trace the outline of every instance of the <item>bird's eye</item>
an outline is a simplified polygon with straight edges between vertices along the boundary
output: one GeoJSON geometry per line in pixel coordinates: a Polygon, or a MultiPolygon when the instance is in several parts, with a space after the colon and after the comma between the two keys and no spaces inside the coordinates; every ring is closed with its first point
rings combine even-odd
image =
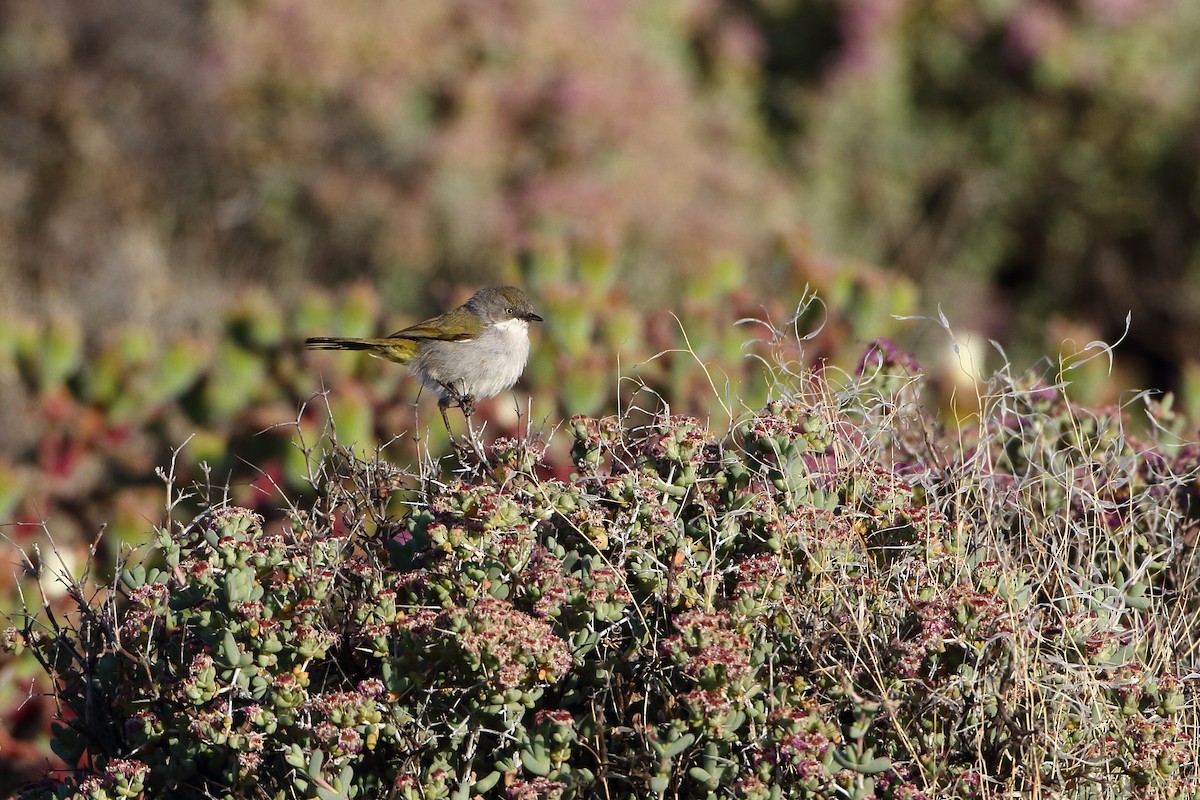
{"type": "Polygon", "coordinates": [[[513,314],[513,310],[510,306],[510,308],[506,308],[505,313],[510,316],[514,315],[513,314]]]}

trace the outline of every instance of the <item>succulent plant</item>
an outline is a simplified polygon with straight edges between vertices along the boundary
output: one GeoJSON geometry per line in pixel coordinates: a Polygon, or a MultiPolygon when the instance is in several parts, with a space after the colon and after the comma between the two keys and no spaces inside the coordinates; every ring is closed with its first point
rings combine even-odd
{"type": "Polygon", "coordinates": [[[106,602],[93,607],[82,585],[75,622],[47,626],[34,617],[5,636],[10,649],[32,651],[59,679],[55,749],[66,763],[82,765],[56,796],[279,796],[298,789],[312,796],[500,797],[684,796],[914,798],[1087,785],[1169,795],[1196,780],[1187,666],[1194,632],[1174,609],[1198,609],[1195,578],[1182,572],[1170,530],[1194,530],[1198,520],[1185,498],[1193,454],[1171,460],[1117,435],[1055,393],[1010,387],[1008,400],[951,460],[921,461],[902,448],[895,415],[873,414],[881,395],[920,388],[915,365],[892,352],[837,391],[816,380],[736,421],[726,435],[684,415],[573,417],[566,429],[575,471],[565,479],[544,474],[545,444],[504,438],[454,476],[409,472],[336,443],[305,465],[315,482],[313,499],[293,504],[284,525],[217,500],[190,522],[160,529],[149,552],[125,562],[106,602]],[[1007,431],[1037,431],[1014,450],[1007,431]]]}

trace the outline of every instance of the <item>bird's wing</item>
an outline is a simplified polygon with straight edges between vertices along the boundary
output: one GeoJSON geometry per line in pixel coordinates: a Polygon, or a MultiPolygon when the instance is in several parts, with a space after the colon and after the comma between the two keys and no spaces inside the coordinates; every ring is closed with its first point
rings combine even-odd
{"type": "Polygon", "coordinates": [[[467,326],[463,324],[461,317],[468,313],[465,308],[461,307],[448,312],[440,317],[433,318],[390,334],[388,338],[395,338],[413,340],[464,341],[475,339],[476,335],[468,333],[447,334],[445,330],[461,330],[467,326]]]}

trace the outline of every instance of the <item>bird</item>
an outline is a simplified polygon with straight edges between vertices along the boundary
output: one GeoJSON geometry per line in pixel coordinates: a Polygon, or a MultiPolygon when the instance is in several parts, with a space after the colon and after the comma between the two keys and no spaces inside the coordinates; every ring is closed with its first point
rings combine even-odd
{"type": "Polygon", "coordinates": [[[459,407],[468,421],[474,412],[476,400],[494,396],[514,385],[526,366],[530,350],[529,323],[543,321],[525,292],[515,286],[492,286],[478,290],[462,305],[441,315],[380,338],[309,337],[304,342],[309,349],[367,351],[372,356],[406,365],[415,377],[438,396],[438,407],[448,432],[450,428],[446,412],[449,407],[459,407]]]}

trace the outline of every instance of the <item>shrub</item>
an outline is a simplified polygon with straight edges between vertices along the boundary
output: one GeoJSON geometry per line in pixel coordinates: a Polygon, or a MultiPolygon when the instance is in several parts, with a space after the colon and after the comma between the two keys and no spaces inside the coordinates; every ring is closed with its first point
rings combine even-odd
{"type": "Polygon", "coordinates": [[[106,596],[76,584],[78,617],[27,621],[7,634],[10,648],[31,648],[59,684],[55,750],[79,770],[57,787],[30,791],[28,796],[85,797],[803,797],[1192,796],[1197,791],[1194,689],[1196,447],[1166,448],[1169,412],[1151,406],[1159,426],[1146,443],[1125,432],[1122,412],[1078,409],[1055,386],[996,379],[973,432],[945,433],[919,405],[920,379],[912,362],[882,343],[871,348],[854,378],[777,370],[777,399],[720,434],[667,410],[568,421],[574,472],[549,478],[537,443],[504,439],[448,478],[428,468],[420,476],[332,447],[316,474],[317,499],[274,526],[250,511],[215,503],[189,524],[161,530],[149,553],[128,562],[106,596]]]}

